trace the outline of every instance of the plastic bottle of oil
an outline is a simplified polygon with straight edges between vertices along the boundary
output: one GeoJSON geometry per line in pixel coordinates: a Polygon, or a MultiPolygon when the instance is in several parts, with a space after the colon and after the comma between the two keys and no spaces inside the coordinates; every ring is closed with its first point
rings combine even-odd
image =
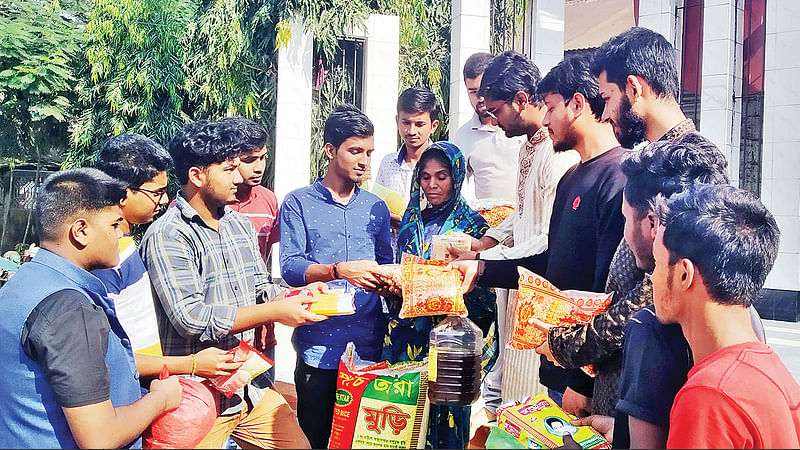
{"type": "Polygon", "coordinates": [[[483,335],[481,330],[467,318],[451,316],[445,319],[430,331],[429,356],[429,381],[428,394],[430,401],[437,404],[466,406],[476,401],[480,394],[483,335]]]}

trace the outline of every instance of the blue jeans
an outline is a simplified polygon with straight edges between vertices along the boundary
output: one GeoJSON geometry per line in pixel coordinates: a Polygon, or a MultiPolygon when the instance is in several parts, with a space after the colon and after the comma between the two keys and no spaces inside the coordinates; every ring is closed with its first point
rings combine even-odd
{"type": "Polygon", "coordinates": [[[548,396],[560,407],[562,404],[563,396],[563,392],[560,392],[556,390],[548,388],[548,396]]]}

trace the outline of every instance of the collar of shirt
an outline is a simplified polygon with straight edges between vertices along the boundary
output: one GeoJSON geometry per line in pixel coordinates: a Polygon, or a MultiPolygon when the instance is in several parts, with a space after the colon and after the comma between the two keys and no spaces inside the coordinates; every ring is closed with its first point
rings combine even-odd
{"type": "MultiPolygon", "coordinates": [[[[407,153],[405,142],[403,142],[398,149],[397,164],[401,166],[405,165],[405,157],[407,153]]],[[[433,143],[432,139],[429,138],[428,143],[427,141],[426,149],[432,145],[433,143]]]]}
{"type": "Polygon", "coordinates": [[[257,188],[260,186],[253,186],[250,191],[250,194],[247,199],[244,200],[235,204],[240,208],[246,207],[248,205],[254,201],[259,197],[259,191],[257,188]]]}
{"type": "Polygon", "coordinates": [[[99,297],[107,298],[107,290],[103,282],[89,272],[62,257],[43,248],[40,248],[30,263],[37,263],[54,269],[81,287],[91,292],[98,294],[99,297]]]}
{"type": "Polygon", "coordinates": [[[333,195],[329,189],[322,184],[322,178],[317,178],[313,184],[314,189],[322,195],[325,201],[329,203],[334,205],[338,205],[345,208],[355,201],[359,195],[362,189],[356,183],[353,193],[349,199],[347,204],[340,203],[333,198],[333,195]]]}
{"type": "MultiPolygon", "coordinates": [[[[203,225],[213,230],[213,228],[208,226],[199,214],[188,202],[181,194],[177,195],[175,206],[181,214],[188,222],[197,221],[203,225]]],[[[220,225],[230,217],[228,213],[233,211],[228,206],[224,206],[223,209],[222,214],[219,219],[220,225]]]]}
{"type": "Polygon", "coordinates": [[[682,121],[669,130],[657,140],[660,141],[674,141],[680,138],[689,133],[697,131],[696,127],[694,123],[691,118],[687,118],[682,121]]]}

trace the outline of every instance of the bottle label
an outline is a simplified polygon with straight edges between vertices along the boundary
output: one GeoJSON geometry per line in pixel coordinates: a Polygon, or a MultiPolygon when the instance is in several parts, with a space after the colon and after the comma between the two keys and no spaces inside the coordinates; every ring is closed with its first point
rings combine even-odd
{"type": "Polygon", "coordinates": [[[429,350],[428,359],[429,363],[428,372],[428,381],[435,382],[437,378],[437,351],[435,347],[431,347],[429,350]]]}

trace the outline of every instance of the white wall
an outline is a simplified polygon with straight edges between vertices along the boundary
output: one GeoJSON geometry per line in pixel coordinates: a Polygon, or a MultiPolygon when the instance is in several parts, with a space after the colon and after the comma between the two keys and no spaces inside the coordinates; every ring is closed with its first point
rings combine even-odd
{"type": "Polygon", "coordinates": [[[450,136],[471,118],[474,113],[464,86],[463,69],[465,61],[473,54],[479,52],[490,52],[490,0],[453,0],[451,10],[451,66],[450,81],[449,130],[450,136]]]}
{"type": "Polygon", "coordinates": [[[765,94],[761,198],[776,218],[782,234],[779,254],[774,268],[766,282],[766,288],[800,291],[800,128],[797,123],[800,112],[800,49],[800,0],[767,0],[765,64],[765,94]]]}
{"type": "Polygon", "coordinates": [[[312,75],[313,39],[310,33],[305,30],[301,22],[297,20],[292,23],[290,40],[287,47],[279,49],[275,144],[275,193],[280,204],[286,195],[293,190],[309,184],[310,168],[311,120],[312,110],[312,75]]]}
{"type": "Polygon", "coordinates": [[[705,0],[704,7],[703,52],[700,131],[720,148],[728,156],[730,178],[733,185],[738,185],[739,173],[742,77],[743,0],[705,0]]]}
{"type": "Polygon", "coordinates": [[[556,65],[563,59],[564,47],[564,32],[565,2],[561,0],[532,0],[531,5],[533,16],[532,38],[531,47],[532,51],[530,57],[539,68],[542,78],[556,65]]]}
{"type": "Polygon", "coordinates": [[[374,176],[384,155],[397,150],[396,105],[399,87],[399,20],[398,16],[376,15],[369,16],[363,35],[354,31],[354,36],[365,39],[364,58],[363,110],[375,125],[375,150],[372,157],[372,171],[374,176]]]}

